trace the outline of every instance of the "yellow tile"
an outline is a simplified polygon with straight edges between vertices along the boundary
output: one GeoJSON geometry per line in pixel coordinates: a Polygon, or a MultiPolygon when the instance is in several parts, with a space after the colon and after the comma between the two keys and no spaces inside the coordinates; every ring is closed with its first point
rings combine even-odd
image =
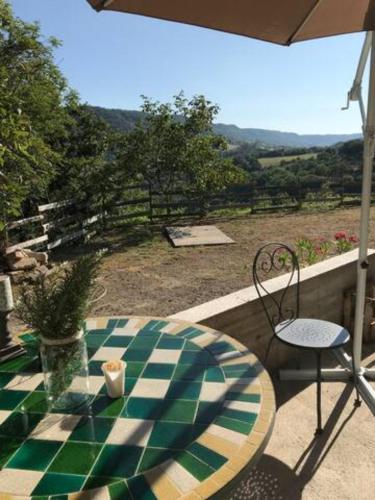
{"type": "Polygon", "coordinates": [[[271,423],[270,421],[263,421],[259,419],[258,419],[254,427],[253,426],[253,431],[260,433],[267,433],[270,427],[271,423]]]}
{"type": "Polygon", "coordinates": [[[154,494],[158,499],[163,500],[173,500],[177,499],[181,497],[181,493],[174,485],[169,479],[165,472],[160,468],[156,468],[149,471],[144,474],[144,475],[152,490],[154,494]]]}
{"type": "Polygon", "coordinates": [[[258,449],[258,446],[252,443],[247,442],[244,446],[243,445],[239,451],[239,455],[248,459],[249,461],[254,456],[258,449]]]}
{"type": "Polygon", "coordinates": [[[96,321],[96,329],[103,329],[107,327],[108,319],[109,321],[110,317],[100,317],[98,318],[94,318],[96,321]]]}
{"type": "Polygon", "coordinates": [[[226,485],[236,476],[236,472],[229,468],[225,466],[222,467],[222,468],[211,476],[211,480],[215,481],[220,487],[222,487],[226,485]]]}
{"type": "Polygon", "coordinates": [[[253,430],[249,436],[247,440],[247,443],[250,443],[256,445],[258,448],[260,445],[263,441],[265,436],[264,433],[260,433],[253,430]]]}
{"type": "Polygon", "coordinates": [[[229,468],[237,473],[239,473],[248,463],[249,461],[250,460],[240,455],[238,455],[229,461],[226,465],[229,468]]]}
{"type": "MultiPolygon", "coordinates": [[[[186,495],[181,497],[181,500],[202,500],[202,497],[196,493],[194,492],[192,492],[186,495]]],[[[169,498],[164,499],[167,500],[169,500],[169,498]]]]}
{"type": "Polygon", "coordinates": [[[223,438],[209,433],[210,432],[205,432],[198,438],[197,442],[222,455],[229,458],[236,454],[239,448],[239,446],[234,443],[227,440],[223,438]]]}
{"type": "Polygon", "coordinates": [[[198,487],[196,488],[195,492],[200,495],[203,499],[206,499],[210,497],[217,492],[218,488],[218,484],[209,478],[205,481],[198,487]]]}
{"type": "Polygon", "coordinates": [[[255,383],[242,384],[236,383],[234,383],[230,385],[230,390],[234,392],[237,392],[245,394],[261,394],[260,388],[259,384],[255,383]]]}

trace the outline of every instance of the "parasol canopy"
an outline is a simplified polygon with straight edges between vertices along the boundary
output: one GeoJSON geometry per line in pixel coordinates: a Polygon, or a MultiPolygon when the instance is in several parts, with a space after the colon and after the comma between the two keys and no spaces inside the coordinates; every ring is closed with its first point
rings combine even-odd
{"type": "Polygon", "coordinates": [[[185,1],[179,0],[87,0],[97,10],[112,10],[189,24],[268,41],[284,45],[288,45],[295,42],[340,34],[364,31],[373,31],[375,27],[375,0],[234,0],[189,0],[185,1]]]}

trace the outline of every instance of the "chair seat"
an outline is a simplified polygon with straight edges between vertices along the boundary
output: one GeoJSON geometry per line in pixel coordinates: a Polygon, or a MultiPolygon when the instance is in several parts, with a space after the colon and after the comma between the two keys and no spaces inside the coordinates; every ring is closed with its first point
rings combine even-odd
{"type": "Polygon", "coordinates": [[[296,318],[298,319],[285,321],[275,326],[275,331],[276,337],[283,341],[296,347],[322,349],[333,348],[340,347],[349,341],[350,336],[347,330],[341,326],[334,323],[322,320],[303,318],[296,318]]]}

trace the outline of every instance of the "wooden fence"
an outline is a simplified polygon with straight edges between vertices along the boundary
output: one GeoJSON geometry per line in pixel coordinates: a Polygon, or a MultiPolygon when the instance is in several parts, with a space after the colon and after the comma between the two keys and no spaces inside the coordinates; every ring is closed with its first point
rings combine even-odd
{"type": "Polygon", "coordinates": [[[237,186],[220,193],[213,193],[202,196],[192,193],[188,194],[183,190],[166,193],[152,189],[148,184],[137,184],[124,187],[118,195],[112,193],[109,200],[93,205],[67,200],[37,206],[35,214],[20,220],[11,221],[6,227],[8,244],[6,252],[10,253],[16,248],[36,248],[49,251],[76,240],[87,241],[100,231],[123,225],[161,223],[166,220],[174,221],[189,217],[200,217],[212,214],[219,216],[221,210],[245,209],[252,214],[285,210],[297,210],[311,206],[329,205],[333,207],[344,206],[355,206],[360,204],[361,193],[359,184],[343,185],[332,183],[325,191],[315,186],[286,186],[281,189],[277,186],[257,187],[247,184],[237,186]]]}

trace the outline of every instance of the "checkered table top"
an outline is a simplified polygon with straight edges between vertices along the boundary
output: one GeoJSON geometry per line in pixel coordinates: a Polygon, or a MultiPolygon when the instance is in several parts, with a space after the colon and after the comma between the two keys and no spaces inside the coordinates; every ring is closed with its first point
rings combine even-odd
{"type": "Polygon", "coordinates": [[[90,388],[93,398],[90,406],[72,414],[48,413],[42,375],[40,371],[34,338],[29,333],[22,337],[28,352],[24,356],[0,364],[0,498],[79,499],[88,498],[103,499],[162,500],[207,498],[224,488],[262,452],[271,432],[275,409],[273,388],[267,373],[254,355],[241,344],[230,337],[206,327],[175,320],[139,317],[88,318],[85,329],[89,358],[90,388]],[[127,363],[124,398],[110,399],[107,395],[100,365],[108,359],[124,359],[127,363]]]}

